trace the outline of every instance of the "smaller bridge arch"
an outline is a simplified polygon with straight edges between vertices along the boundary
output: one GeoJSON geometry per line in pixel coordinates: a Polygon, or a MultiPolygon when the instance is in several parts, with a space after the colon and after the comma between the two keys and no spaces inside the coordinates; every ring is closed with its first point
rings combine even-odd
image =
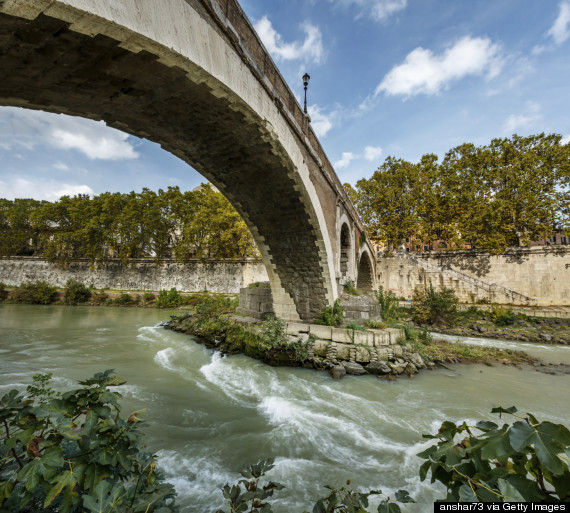
{"type": "Polygon", "coordinates": [[[360,253],[358,267],[357,288],[367,292],[370,292],[376,289],[376,282],[374,270],[375,269],[373,261],[368,249],[365,246],[360,253]]]}

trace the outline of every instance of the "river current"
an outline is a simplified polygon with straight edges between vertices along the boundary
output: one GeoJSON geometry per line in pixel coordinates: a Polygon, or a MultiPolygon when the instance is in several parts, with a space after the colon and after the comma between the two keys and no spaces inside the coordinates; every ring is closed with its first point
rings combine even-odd
{"type": "MultiPolygon", "coordinates": [[[[211,512],[224,505],[220,487],[238,480],[241,466],[274,456],[276,465],[267,477],[285,485],[273,507],[277,513],[310,511],[316,499],[327,494],[324,485],[341,486],[347,479],[363,490],[379,488],[390,495],[402,487],[418,501],[402,508],[407,513],[431,512],[434,499],[443,496],[442,487],[418,480],[418,470],[421,460],[415,455],[432,443],[421,438],[422,433],[435,433],[442,421],[497,419],[489,413],[492,406],[516,406],[520,410],[534,413],[538,418],[570,425],[570,375],[554,376],[507,366],[457,365],[451,370],[422,371],[412,379],[405,378],[389,383],[368,375],[333,381],[327,373],[303,369],[273,368],[244,356],[224,357],[194,342],[190,337],[157,327],[171,312],[149,309],[101,308],[49,306],[0,305],[0,395],[13,388],[24,389],[36,372],[53,372],[55,388],[69,390],[78,380],[109,368],[129,382],[121,387],[123,414],[146,407],[148,449],[160,454],[159,464],[178,491],[181,512],[211,512]]],[[[524,348],[551,363],[570,362],[570,346],[545,346],[470,338],[467,343],[524,348]]]]}

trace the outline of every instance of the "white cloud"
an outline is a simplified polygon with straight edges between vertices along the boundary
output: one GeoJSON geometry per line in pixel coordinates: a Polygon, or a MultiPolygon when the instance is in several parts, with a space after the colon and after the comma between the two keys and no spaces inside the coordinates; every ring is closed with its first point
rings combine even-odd
{"type": "Polygon", "coordinates": [[[504,131],[511,134],[519,130],[531,128],[533,124],[537,122],[541,118],[539,105],[535,103],[527,103],[527,112],[520,114],[513,114],[508,117],[503,126],[504,131]]]}
{"type": "Polygon", "coordinates": [[[369,161],[373,161],[377,159],[382,155],[383,151],[382,147],[366,146],[364,152],[364,158],[369,161]]]}
{"type": "Polygon", "coordinates": [[[346,7],[354,5],[358,9],[357,18],[369,15],[376,21],[384,21],[396,13],[406,8],[407,4],[407,0],[329,0],[337,5],[346,7]]]}
{"type": "Polygon", "coordinates": [[[559,14],[555,22],[547,34],[553,38],[556,44],[561,44],[570,37],[570,0],[565,0],[559,4],[559,14]]]}
{"type": "Polygon", "coordinates": [[[32,181],[24,178],[15,178],[7,182],[0,181],[2,188],[2,197],[9,199],[20,198],[32,198],[40,200],[45,200],[54,201],[65,195],[72,196],[79,194],[95,195],[93,189],[87,185],[63,183],[51,180],[36,180],[32,181]]]}
{"type": "Polygon", "coordinates": [[[324,51],[322,41],[322,35],[319,28],[306,21],[300,26],[305,33],[305,37],[304,41],[296,41],[289,43],[284,42],[282,36],[273,27],[271,22],[267,16],[263,16],[260,20],[254,23],[254,27],[270,54],[278,60],[303,60],[313,62],[319,64],[324,58],[324,51]]]}
{"type": "Polygon", "coordinates": [[[3,144],[22,147],[30,151],[40,142],[59,149],[71,149],[78,150],[91,159],[115,160],[136,159],[139,155],[129,141],[129,135],[109,127],[105,123],[82,118],[10,107],[0,109],[0,137],[8,141],[3,144]]]}
{"type": "Polygon", "coordinates": [[[308,107],[308,112],[311,119],[311,125],[315,133],[319,137],[324,137],[330,130],[333,126],[333,122],[337,115],[334,111],[328,114],[327,114],[317,105],[313,105],[308,107]]]}
{"type": "Polygon", "coordinates": [[[333,164],[333,167],[336,168],[341,169],[347,167],[350,163],[351,161],[358,157],[353,154],[354,153],[348,152],[343,152],[342,155],[341,159],[337,161],[333,164]]]}
{"type": "Polygon", "coordinates": [[[565,145],[570,143],[570,134],[567,135],[563,137],[562,138],[560,142],[561,145],[565,145]]]}
{"type": "Polygon", "coordinates": [[[499,55],[499,46],[492,43],[489,38],[474,38],[467,36],[459,40],[440,55],[436,55],[430,50],[419,47],[410,52],[403,63],[394,67],[384,78],[375,90],[375,96],[382,92],[391,95],[413,96],[421,93],[428,94],[435,94],[448,87],[453,82],[470,75],[480,75],[485,73],[491,78],[500,72],[501,62],[499,55]]]}
{"type": "Polygon", "coordinates": [[[69,169],[69,168],[66,164],[61,162],[62,161],[58,161],[58,162],[52,165],[52,167],[64,171],[68,171],[69,169]]]}

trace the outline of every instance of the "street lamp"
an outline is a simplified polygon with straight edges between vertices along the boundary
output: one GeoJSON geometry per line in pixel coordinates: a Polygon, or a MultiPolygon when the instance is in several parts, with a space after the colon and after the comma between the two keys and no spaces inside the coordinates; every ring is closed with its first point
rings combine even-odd
{"type": "Polygon", "coordinates": [[[304,113],[307,114],[307,87],[309,83],[310,77],[308,73],[305,73],[302,78],[303,80],[304,89],[305,93],[304,106],[304,113]]]}

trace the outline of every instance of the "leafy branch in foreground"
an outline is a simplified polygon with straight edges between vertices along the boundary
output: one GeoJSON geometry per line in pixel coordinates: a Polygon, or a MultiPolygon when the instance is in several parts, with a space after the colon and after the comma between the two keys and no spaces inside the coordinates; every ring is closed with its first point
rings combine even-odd
{"type": "Polygon", "coordinates": [[[140,428],[145,424],[137,417],[142,412],[134,412],[126,419],[120,418],[119,393],[110,391],[108,387],[122,385],[124,381],[111,375],[111,369],[79,383],[84,387],[59,395],[48,386],[51,375],[36,375],[24,395],[14,389],[0,399],[0,508],[1,512],[118,513],[152,512],[163,513],[178,511],[173,501],[175,493],[171,485],[162,483],[156,468],[156,456],[142,452],[142,435],[140,428]]]}
{"type": "MultiPolygon", "coordinates": [[[[260,478],[273,468],[274,459],[268,459],[246,468],[240,474],[246,478],[231,486],[227,484],[222,488],[223,494],[230,508],[229,512],[272,513],[271,503],[263,501],[273,496],[274,492],[285,488],[282,484],[269,481],[265,486],[259,485],[260,478]]],[[[375,495],[383,495],[379,489],[367,492],[359,492],[350,487],[350,481],[346,481],[346,487],[338,489],[328,486],[324,487],[331,491],[327,497],[319,499],[312,509],[312,513],[366,513],[369,505],[368,497],[375,495]]],[[[398,490],[395,495],[395,501],[387,497],[382,500],[377,509],[378,513],[402,513],[397,502],[406,503],[414,502],[406,490],[398,490]]],[[[215,513],[227,513],[220,509],[215,513]]]]}
{"type": "Polygon", "coordinates": [[[505,424],[501,427],[491,421],[478,421],[474,427],[464,423],[458,426],[448,421],[444,422],[436,435],[424,435],[425,438],[439,439],[438,444],[430,447],[418,455],[427,460],[420,468],[420,476],[423,481],[431,470],[431,482],[439,481],[447,487],[447,494],[443,502],[566,502],[570,500],[570,473],[568,464],[570,455],[570,431],[564,426],[547,421],[539,422],[533,415],[519,416],[515,407],[506,408],[498,407],[492,409],[492,413],[511,415],[519,419],[511,425],[505,424]]]}

